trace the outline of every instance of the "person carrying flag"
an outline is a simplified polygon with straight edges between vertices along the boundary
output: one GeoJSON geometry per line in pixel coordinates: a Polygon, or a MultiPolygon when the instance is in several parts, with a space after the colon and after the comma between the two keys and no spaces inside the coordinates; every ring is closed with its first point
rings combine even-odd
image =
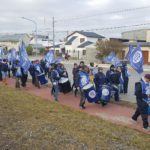
{"type": "Polygon", "coordinates": [[[2,74],[3,83],[6,85],[8,84],[7,81],[8,75],[8,71],[9,67],[8,69],[8,63],[6,59],[3,59],[2,66],[2,70],[1,68],[2,74]]]}
{"type": "Polygon", "coordinates": [[[111,85],[113,91],[115,91],[114,97],[115,99],[115,101],[119,101],[120,100],[119,95],[119,91],[120,77],[120,72],[117,71],[114,65],[111,65],[110,68],[106,73],[106,77],[107,83],[111,85]]]}
{"type": "Polygon", "coordinates": [[[146,131],[150,131],[150,129],[148,121],[148,106],[149,108],[148,102],[150,98],[150,74],[146,74],[140,81],[135,83],[135,92],[137,104],[137,108],[135,112],[132,117],[133,122],[134,121],[137,121],[138,117],[141,115],[143,122],[143,127],[146,131]]]}
{"type": "Polygon", "coordinates": [[[54,97],[55,101],[58,101],[59,89],[59,84],[60,76],[57,69],[57,64],[51,64],[50,73],[50,79],[52,84],[52,88],[51,92],[54,97]]]}
{"type": "Polygon", "coordinates": [[[77,84],[80,89],[81,97],[79,106],[83,109],[87,108],[85,106],[84,107],[86,98],[85,95],[85,91],[87,88],[87,86],[90,82],[90,80],[88,72],[89,70],[87,66],[83,65],[80,69],[77,75],[77,81],[76,86],[77,84]]]}

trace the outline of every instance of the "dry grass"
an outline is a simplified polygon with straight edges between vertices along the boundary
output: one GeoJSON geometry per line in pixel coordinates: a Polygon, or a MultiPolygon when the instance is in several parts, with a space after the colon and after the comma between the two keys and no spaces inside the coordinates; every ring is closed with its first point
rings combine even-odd
{"type": "Polygon", "coordinates": [[[94,117],[67,107],[59,105],[58,103],[53,102],[53,103],[32,95],[29,95],[28,93],[9,88],[5,86],[0,85],[0,150],[150,150],[150,136],[139,132],[135,130],[130,129],[107,122],[102,120],[97,117],[94,117]]]}

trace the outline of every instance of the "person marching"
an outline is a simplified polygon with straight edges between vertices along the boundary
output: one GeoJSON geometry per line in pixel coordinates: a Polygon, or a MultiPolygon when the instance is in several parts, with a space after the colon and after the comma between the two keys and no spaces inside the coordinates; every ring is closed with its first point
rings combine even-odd
{"type": "Polygon", "coordinates": [[[55,101],[58,101],[59,89],[59,84],[60,76],[57,70],[57,65],[56,64],[52,64],[51,67],[50,75],[50,79],[52,84],[52,91],[51,92],[54,97],[55,101]]]}
{"type": "Polygon", "coordinates": [[[88,67],[84,65],[84,66],[81,67],[79,71],[78,75],[77,79],[78,77],[77,82],[79,83],[76,83],[80,89],[81,95],[80,103],[79,106],[83,109],[87,108],[83,105],[85,105],[86,96],[85,98],[85,91],[87,87],[85,86],[88,85],[90,82],[90,80],[88,72],[89,71],[88,67]]]}
{"type": "Polygon", "coordinates": [[[107,83],[105,74],[103,72],[103,68],[102,67],[98,67],[98,71],[95,75],[94,77],[94,81],[96,89],[97,93],[98,91],[100,86],[101,86],[107,83]]]}
{"type": "Polygon", "coordinates": [[[16,69],[15,73],[16,71],[16,83],[15,87],[18,88],[20,88],[20,80],[22,75],[21,70],[20,64],[18,63],[20,63],[19,60],[16,60],[15,69],[16,69]]]}
{"type": "Polygon", "coordinates": [[[28,78],[28,71],[25,71],[25,69],[21,67],[21,83],[22,87],[26,87],[26,83],[28,78]]]}
{"type": "Polygon", "coordinates": [[[110,67],[110,71],[109,69],[106,73],[107,82],[112,86],[112,90],[115,91],[114,98],[115,96],[115,101],[119,101],[120,100],[119,97],[119,91],[120,77],[120,73],[116,70],[114,65],[111,65],[110,67]]]}
{"type": "Polygon", "coordinates": [[[77,76],[79,69],[78,71],[78,67],[77,63],[74,63],[74,66],[72,70],[73,79],[72,90],[73,91],[74,86],[75,88],[74,95],[77,96],[78,88],[76,84],[77,76]]]}
{"type": "Polygon", "coordinates": [[[123,90],[124,94],[127,94],[128,93],[128,89],[129,77],[130,76],[129,73],[127,66],[128,65],[124,62],[121,68],[122,75],[124,83],[123,81],[123,90]]]}
{"type": "Polygon", "coordinates": [[[7,85],[8,71],[9,67],[8,69],[8,63],[6,59],[3,59],[1,73],[2,71],[2,76],[3,82],[6,86],[7,85]]]}
{"type": "Polygon", "coordinates": [[[143,122],[143,127],[146,131],[150,131],[150,129],[148,121],[148,103],[150,96],[150,83],[149,85],[150,81],[150,74],[146,74],[140,81],[135,83],[135,92],[137,104],[137,108],[133,116],[132,115],[132,120],[137,121],[138,117],[141,115],[143,122]]]}

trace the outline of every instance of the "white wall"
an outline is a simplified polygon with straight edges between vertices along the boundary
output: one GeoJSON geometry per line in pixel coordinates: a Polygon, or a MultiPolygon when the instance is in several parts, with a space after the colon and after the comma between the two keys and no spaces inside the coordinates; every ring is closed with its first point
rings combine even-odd
{"type": "Polygon", "coordinates": [[[18,51],[19,43],[19,42],[0,42],[0,46],[5,46],[9,49],[7,50],[14,48],[18,51]]]}

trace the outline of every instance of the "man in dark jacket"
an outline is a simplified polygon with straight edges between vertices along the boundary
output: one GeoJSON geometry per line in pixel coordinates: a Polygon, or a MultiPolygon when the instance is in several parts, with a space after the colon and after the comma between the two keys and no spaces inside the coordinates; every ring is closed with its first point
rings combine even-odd
{"type": "Polygon", "coordinates": [[[96,73],[94,77],[94,81],[97,93],[98,91],[100,86],[101,86],[105,84],[106,84],[106,77],[104,73],[103,72],[103,68],[102,67],[98,67],[98,73],[96,73]]]}
{"type": "Polygon", "coordinates": [[[124,63],[123,64],[121,68],[122,75],[124,83],[123,81],[123,90],[124,94],[128,93],[128,87],[129,79],[129,75],[127,65],[128,64],[124,63]]]}
{"type": "Polygon", "coordinates": [[[108,82],[111,86],[113,90],[114,92],[115,90],[114,98],[115,96],[115,101],[119,101],[119,91],[120,77],[121,76],[120,72],[119,72],[116,70],[114,65],[111,65],[110,67],[110,71],[109,69],[106,73],[107,84],[108,82]]]}
{"type": "Polygon", "coordinates": [[[79,69],[78,71],[78,67],[77,63],[74,63],[74,66],[72,70],[73,80],[72,91],[75,86],[75,88],[74,95],[77,96],[78,88],[76,84],[77,76],[79,69]]]}
{"type": "Polygon", "coordinates": [[[148,131],[150,131],[150,129],[148,121],[148,103],[150,96],[150,84],[149,86],[150,78],[150,74],[146,74],[140,81],[140,82],[135,83],[135,92],[137,104],[137,108],[133,116],[132,117],[133,120],[136,121],[137,121],[137,118],[141,115],[143,122],[143,128],[148,131]]]}

